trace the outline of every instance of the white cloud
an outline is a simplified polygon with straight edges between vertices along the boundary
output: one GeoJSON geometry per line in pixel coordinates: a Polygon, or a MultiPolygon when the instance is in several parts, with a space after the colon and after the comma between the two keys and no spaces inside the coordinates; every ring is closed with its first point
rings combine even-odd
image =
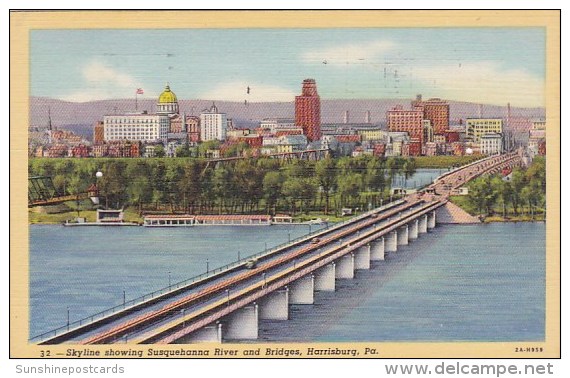
{"type": "Polygon", "coordinates": [[[531,107],[544,106],[544,95],[545,83],[540,77],[535,76],[524,70],[504,68],[495,62],[485,61],[481,62],[473,62],[435,66],[414,67],[414,80],[424,81],[425,88],[433,88],[433,95],[455,100],[503,105],[509,102],[514,106],[531,107]]]}
{"type": "Polygon", "coordinates": [[[228,83],[223,83],[198,96],[199,98],[209,100],[242,101],[255,102],[286,102],[293,101],[296,94],[291,90],[287,88],[277,86],[254,83],[240,82],[226,82],[228,83]],[[248,95],[247,90],[248,86],[250,88],[250,92],[248,95]]]}
{"type": "Polygon", "coordinates": [[[302,60],[307,63],[324,63],[336,66],[342,65],[344,66],[352,64],[365,64],[369,60],[378,60],[382,55],[391,50],[396,46],[393,42],[384,40],[370,42],[345,44],[327,48],[314,50],[307,52],[302,55],[302,60]]]}
{"type": "Polygon", "coordinates": [[[143,86],[130,75],[119,71],[98,61],[93,61],[84,66],[81,71],[84,82],[83,88],[68,95],[62,97],[63,100],[77,102],[83,102],[106,99],[130,97],[134,96],[136,89],[143,86]]]}

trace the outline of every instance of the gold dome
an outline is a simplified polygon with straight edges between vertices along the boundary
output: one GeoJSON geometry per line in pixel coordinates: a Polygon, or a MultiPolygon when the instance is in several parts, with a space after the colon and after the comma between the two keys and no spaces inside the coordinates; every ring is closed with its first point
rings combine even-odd
{"type": "Polygon", "coordinates": [[[170,89],[169,85],[166,85],[165,89],[160,95],[158,101],[159,104],[170,103],[175,103],[177,102],[177,98],[175,94],[170,89]]]}

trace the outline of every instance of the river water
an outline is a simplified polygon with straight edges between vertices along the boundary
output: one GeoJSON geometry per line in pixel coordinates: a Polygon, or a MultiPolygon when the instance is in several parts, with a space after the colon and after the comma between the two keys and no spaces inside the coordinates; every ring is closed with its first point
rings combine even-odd
{"type": "MultiPolygon", "coordinates": [[[[358,271],[354,280],[339,280],[335,293],[317,293],[315,305],[292,306],[288,322],[261,322],[259,339],[269,341],[349,341],[418,340],[480,340],[491,341],[542,340],[544,336],[545,270],[545,225],[541,223],[501,223],[473,225],[440,225],[407,246],[400,246],[398,252],[390,254],[385,262],[375,263],[370,271],[358,271]]],[[[86,227],[67,228],[57,225],[31,225],[30,230],[30,332],[32,336],[66,324],[68,307],[71,322],[123,303],[123,289],[128,300],[205,272],[207,263],[210,269],[236,260],[238,251],[241,257],[270,247],[309,232],[309,226],[159,228],[127,227],[106,228],[86,227]]]]}
{"type": "MultiPolygon", "coordinates": [[[[260,321],[260,341],[436,341],[465,340],[492,341],[543,340],[545,320],[545,223],[498,223],[470,225],[440,225],[407,246],[400,246],[398,252],[389,254],[385,262],[374,263],[369,271],[357,271],[355,280],[337,280],[337,290],[333,293],[316,293],[314,305],[290,306],[290,320],[283,322],[260,321]]],[[[30,225],[30,337],[67,324],[67,311],[72,322],[123,303],[123,294],[129,300],[232,262],[238,258],[262,251],[315,230],[318,226],[298,225],[285,226],[158,228],[132,227],[63,227],[59,225],[30,225]]],[[[415,175],[417,185],[440,174],[440,169],[415,175]]]]}

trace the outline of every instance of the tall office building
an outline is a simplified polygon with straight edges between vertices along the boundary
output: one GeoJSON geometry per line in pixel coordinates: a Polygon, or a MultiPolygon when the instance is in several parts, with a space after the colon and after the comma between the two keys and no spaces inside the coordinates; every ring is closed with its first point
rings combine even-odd
{"type": "Polygon", "coordinates": [[[416,110],[422,110],[424,114],[424,119],[429,120],[435,134],[442,134],[449,129],[449,104],[447,101],[436,98],[432,98],[426,101],[422,100],[422,95],[417,95],[416,100],[412,101],[411,105],[416,110]]]}
{"type": "Polygon", "coordinates": [[[302,84],[302,94],[295,97],[295,125],[302,127],[304,133],[309,141],[313,141],[320,140],[321,136],[321,127],[320,98],[317,92],[316,83],[314,79],[305,79],[302,84]]]}
{"type": "Polygon", "coordinates": [[[222,141],[226,139],[226,133],[228,128],[228,124],[227,115],[224,113],[220,113],[214,103],[209,110],[203,111],[200,116],[200,137],[202,141],[218,140],[222,141]]]}
{"type": "Polygon", "coordinates": [[[404,110],[402,106],[399,105],[386,112],[387,125],[390,132],[407,132],[411,138],[417,138],[422,144],[424,141],[424,123],[423,112],[420,110],[404,110]]]}

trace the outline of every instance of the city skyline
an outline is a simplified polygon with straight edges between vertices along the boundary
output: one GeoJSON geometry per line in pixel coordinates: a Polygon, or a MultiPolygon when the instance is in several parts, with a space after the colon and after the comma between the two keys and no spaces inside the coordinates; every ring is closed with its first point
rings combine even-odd
{"type": "Polygon", "coordinates": [[[540,28],[414,28],[402,29],[363,28],[359,29],[201,29],[149,30],[39,30],[31,32],[31,95],[77,102],[134,97],[138,87],[144,89],[140,99],[156,98],[168,82],[180,98],[231,101],[264,102],[285,101],[290,103],[299,92],[299,83],[308,76],[319,82],[319,94],[324,99],[354,99],[411,98],[421,92],[424,96],[500,105],[510,102],[513,106],[530,107],[544,107],[545,65],[545,31],[540,28]]]}

